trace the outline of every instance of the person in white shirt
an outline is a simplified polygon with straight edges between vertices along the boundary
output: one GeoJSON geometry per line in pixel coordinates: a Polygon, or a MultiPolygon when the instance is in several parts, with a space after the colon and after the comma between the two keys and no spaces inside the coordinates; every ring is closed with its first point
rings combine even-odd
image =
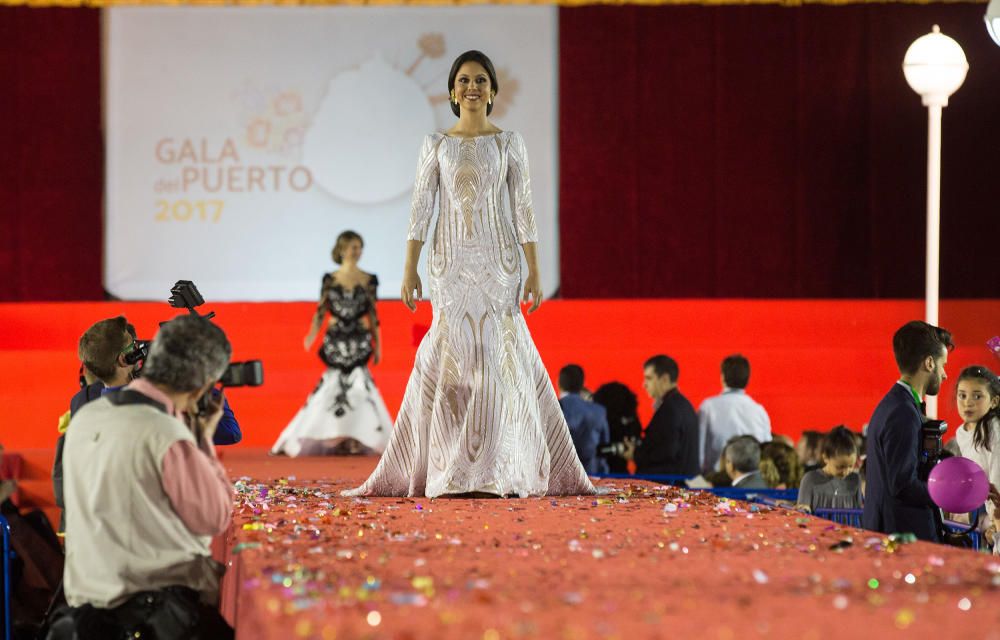
{"type": "Polygon", "coordinates": [[[771,441],[771,423],[765,408],[744,392],[750,378],[750,363],[741,353],[725,357],[721,365],[722,393],[705,399],[699,409],[700,465],[703,475],[716,470],[726,443],[736,436],[750,435],[762,443],[771,441]]]}

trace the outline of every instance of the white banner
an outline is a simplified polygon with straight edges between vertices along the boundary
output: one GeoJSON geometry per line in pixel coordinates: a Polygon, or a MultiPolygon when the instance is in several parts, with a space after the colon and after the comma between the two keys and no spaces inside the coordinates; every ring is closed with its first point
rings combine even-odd
{"type": "Polygon", "coordinates": [[[447,76],[454,58],[466,49],[479,49],[492,58],[501,84],[491,120],[501,128],[521,131],[528,146],[540,243],[540,262],[546,294],[558,285],[557,182],[557,11],[556,7],[507,7],[443,8],[301,7],[285,8],[114,8],[107,10],[106,93],[107,168],[105,238],[105,288],[121,299],[165,299],[176,279],[194,280],[207,300],[312,300],[317,297],[322,274],[335,268],[329,256],[338,232],[352,228],[365,238],[361,268],[379,275],[381,297],[399,297],[410,199],[420,145],[425,134],[450,128],[456,122],[447,102],[447,76]]]}

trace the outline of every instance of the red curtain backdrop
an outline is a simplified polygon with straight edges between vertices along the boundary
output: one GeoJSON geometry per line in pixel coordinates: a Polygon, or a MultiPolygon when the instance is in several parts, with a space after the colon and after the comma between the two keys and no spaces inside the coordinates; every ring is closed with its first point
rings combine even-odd
{"type": "MultiPolygon", "coordinates": [[[[921,297],[923,290],[926,111],[904,82],[900,65],[908,44],[936,23],[964,46],[972,67],[968,78],[944,112],[942,231],[942,296],[974,298],[1000,298],[1000,279],[995,276],[997,151],[1000,147],[1000,51],[985,34],[982,4],[883,5],[783,7],[759,6],[586,7],[560,9],[560,146],[561,292],[564,297],[921,297]]],[[[101,127],[100,16],[98,10],[0,7],[0,150],[0,300],[90,300],[103,298],[101,266],[102,240],[103,138],[101,127]]]]}
{"type": "Polygon", "coordinates": [[[100,12],[93,9],[41,9],[0,7],[0,159],[0,300],[90,300],[103,298],[101,264],[102,246],[103,145],[101,123],[100,12]]]}
{"type": "Polygon", "coordinates": [[[924,277],[927,111],[905,82],[900,65],[909,44],[936,24],[962,44],[972,67],[966,81],[943,113],[942,296],[977,298],[1000,297],[1000,280],[994,267],[999,233],[996,181],[1000,139],[1000,50],[988,37],[983,22],[984,5],[904,4],[786,7],[595,7],[560,10],[560,174],[561,292],[564,297],[923,297],[924,277]]]}

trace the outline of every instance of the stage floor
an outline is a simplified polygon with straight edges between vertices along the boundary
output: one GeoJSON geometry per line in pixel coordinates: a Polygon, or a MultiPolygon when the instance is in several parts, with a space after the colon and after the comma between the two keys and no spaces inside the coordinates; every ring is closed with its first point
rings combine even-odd
{"type": "Polygon", "coordinates": [[[887,545],[887,538],[785,510],[774,510],[641,482],[601,481],[612,493],[600,496],[515,499],[344,499],[338,491],[359,484],[376,464],[373,458],[288,459],[268,457],[262,452],[232,450],[223,459],[240,490],[232,531],[223,544],[229,569],[224,584],[223,611],[236,625],[238,639],[292,638],[483,639],[529,638],[570,639],[707,638],[711,639],[884,637],[929,638],[1000,638],[1000,564],[991,556],[925,543],[887,545]]]}

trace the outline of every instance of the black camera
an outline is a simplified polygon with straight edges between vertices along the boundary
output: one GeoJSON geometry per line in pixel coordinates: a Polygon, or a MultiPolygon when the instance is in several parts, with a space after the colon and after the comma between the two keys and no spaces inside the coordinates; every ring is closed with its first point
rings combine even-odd
{"type": "Polygon", "coordinates": [[[215,312],[210,312],[205,315],[201,315],[196,312],[195,308],[204,304],[205,300],[201,295],[196,286],[192,281],[181,280],[176,282],[170,291],[171,295],[167,302],[171,307],[178,308],[185,308],[193,315],[207,319],[215,318],[215,312]]]}
{"type": "Polygon", "coordinates": [[[134,343],[134,348],[123,356],[126,363],[130,365],[135,365],[143,361],[147,358],[149,353],[150,341],[142,340],[136,340],[134,343]]]}
{"type": "Polygon", "coordinates": [[[263,384],[263,366],[261,360],[250,360],[252,361],[233,362],[228,366],[219,382],[225,387],[260,386],[263,384]]]}
{"type": "Polygon", "coordinates": [[[929,477],[931,469],[947,455],[943,445],[943,437],[947,430],[947,423],[943,420],[924,418],[921,428],[920,437],[920,449],[918,463],[918,477],[926,482],[929,477]]]}

